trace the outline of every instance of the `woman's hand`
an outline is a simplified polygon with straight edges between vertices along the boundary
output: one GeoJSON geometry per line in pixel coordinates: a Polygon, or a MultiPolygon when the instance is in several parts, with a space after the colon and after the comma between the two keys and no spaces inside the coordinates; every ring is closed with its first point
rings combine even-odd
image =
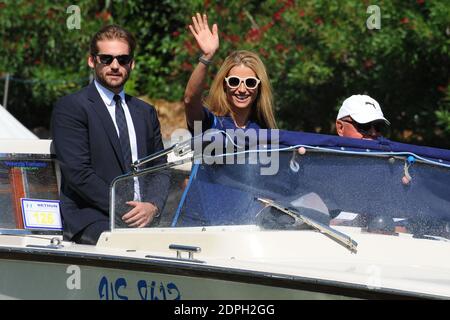
{"type": "Polygon", "coordinates": [[[217,24],[213,24],[212,29],[212,33],[208,25],[207,14],[200,15],[198,12],[195,16],[192,17],[193,25],[189,25],[189,29],[194,36],[196,40],[199,47],[203,53],[203,55],[206,59],[210,60],[213,56],[216,51],[219,47],[219,42],[218,29],[217,24]]]}
{"type": "MultiPolygon", "coordinates": [[[[208,63],[199,60],[199,62],[193,71],[186,87],[184,98],[185,111],[188,125],[189,128],[194,128],[194,121],[201,121],[204,119],[203,102],[202,95],[206,82],[208,63]]],[[[203,58],[210,61],[219,47],[218,27],[215,23],[210,31],[206,14],[201,15],[197,12],[196,15],[192,17],[193,25],[189,25],[189,29],[195,38],[199,47],[203,54],[203,58]]]]}

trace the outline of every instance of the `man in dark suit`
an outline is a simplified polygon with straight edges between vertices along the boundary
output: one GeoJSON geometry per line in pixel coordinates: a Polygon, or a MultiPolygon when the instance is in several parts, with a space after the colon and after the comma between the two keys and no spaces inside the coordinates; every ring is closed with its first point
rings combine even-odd
{"type": "MultiPolygon", "coordinates": [[[[136,42],[131,34],[119,26],[112,25],[103,28],[92,38],[88,66],[94,70],[95,79],[91,84],[79,91],[60,99],[54,106],[51,124],[54,148],[62,174],[60,198],[64,229],[64,239],[87,244],[95,244],[102,232],[110,229],[109,214],[109,186],[113,179],[130,171],[132,162],[138,159],[163,149],[159,123],[156,111],[153,107],[138,99],[125,94],[123,88],[135,64],[133,57],[136,42]]],[[[147,227],[161,214],[167,195],[169,176],[162,174],[152,176],[152,185],[148,186],[134,178],[130,179],[131,196],[126,199],[126,210],[121,219],[122,224],[129,227],[147,227]]],[[[152,165],[164,163],[166,158],[153,161],[152,165]]]]}

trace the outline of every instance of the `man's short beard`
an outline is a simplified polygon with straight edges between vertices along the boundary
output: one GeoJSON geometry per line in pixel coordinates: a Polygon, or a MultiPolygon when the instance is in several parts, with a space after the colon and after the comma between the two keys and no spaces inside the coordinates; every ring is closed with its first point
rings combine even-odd
{"type": "Polygon", "coordinates": [[[105,77],[98,73],[96,73],[96,79],[103,87],[114,89],[119,88],[124,86],[129,77],[129,72],[126,77],[125,77],[122,79],[124,80],[119,83],[115,84],[111,84],[107,82],[105,77]]]}

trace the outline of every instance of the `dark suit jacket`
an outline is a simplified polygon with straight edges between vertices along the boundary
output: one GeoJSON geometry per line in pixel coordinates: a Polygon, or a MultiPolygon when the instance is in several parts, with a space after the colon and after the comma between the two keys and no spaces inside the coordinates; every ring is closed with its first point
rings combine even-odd
{"type": "MultiPolygon", "coordinates": [[[[109,190],[110,184],[114,178],[125,173],[123,159],[119,139],[113,122],[110,115],[93,82],[89,85],[76,93],[64,97],[57,101],[53,110],[51,125],[53,141],[53,145],[62,174],[60,199],[65,238],[70,239],[78,232],[90,224],[100,220],[109,220],[109,190]]],[[[138,156],[140,158],[163,149],[159,123],[156,111],[153,107],[136,98],[125,95],[136,133],[138,156]]],[[[167,194],[169,183],[169,176],[162,176],[156,187],[159,192],[153,192],[153,201],[162,211],[167,194]]],[[[165,162],[166,158],[161,158],[150,165],[159,164],[165,162]]]]}

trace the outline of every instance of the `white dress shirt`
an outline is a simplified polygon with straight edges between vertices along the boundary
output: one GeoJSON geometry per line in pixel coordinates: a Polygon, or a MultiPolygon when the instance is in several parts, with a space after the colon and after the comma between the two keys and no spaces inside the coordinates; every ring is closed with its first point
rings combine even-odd
{"type": "MultiPolygon", "coordinates": [[[[126,120],[130,142],[131,153],[133,162],[138,159],[136,134],[134,126],[129,109],[126,103],[123,89],[119,94],[124,112],[126,120]]],[[[116,122],[115,113],[116,103],[113,98],[116,94],[111,91],[103,86],[94,79],[94,83],[110,115],[116,129],[117,134],[119,137],[119,130],[116,122]]],[[[140,201],[140,196],[138,179],[134,177],[134,187],[135,185],[134,200],[136,201],[140,201]]]]}

